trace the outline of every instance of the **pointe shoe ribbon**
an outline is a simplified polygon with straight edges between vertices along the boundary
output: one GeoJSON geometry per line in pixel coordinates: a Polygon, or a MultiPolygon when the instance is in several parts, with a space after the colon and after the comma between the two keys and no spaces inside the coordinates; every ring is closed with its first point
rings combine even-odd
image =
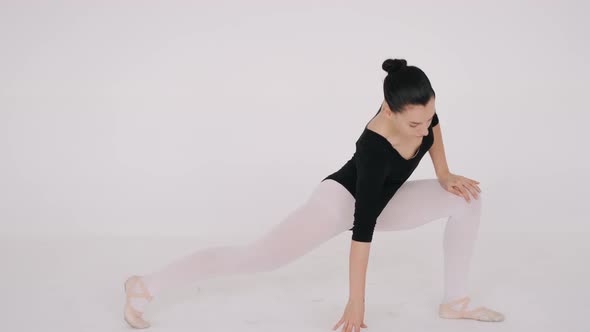
{"type": "Polygon", "coordinates": [[[504,315],[498,312],[483,306],[481,306],[471,310],[464,310],[467,306],[471,299],[467,296],[439,305],[439,315],[441,318],[462,319],[472,319],[481,321],[496,322],[504,320],[504,315]],[[462,304],[459,310],[452,308],[458,304],[462,304]]]}
{"type": "Polygon", "coordinates": [[[143,313],[136,310],[132,307],[131,302],[131,298],[144,298],[150,301],[154,298],[149,292],[140,277],[135,275],[130,277],[126,280],[124,284],[124,288],[126,295],[126,301],[124,311],[124,319],[130,326],[134,328],[141,329],[150,327],[150,324],[142,318],[143,313]],[[136,284],[140,286],[141,292],[135,292],[134,289],[136,284]]]}

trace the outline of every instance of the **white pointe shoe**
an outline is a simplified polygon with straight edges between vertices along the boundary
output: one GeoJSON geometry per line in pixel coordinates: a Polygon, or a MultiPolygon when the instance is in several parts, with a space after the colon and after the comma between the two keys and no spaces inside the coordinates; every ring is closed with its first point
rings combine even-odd
{"type": "Polygon", "coordinates": [[[142,318],[143,313],[136,310],[132,307],[131,302],[131,298],[144,298],[150,301],[154,298],[149,292],[143,282],[140,276],[135,275],[130,277],[126,280],[124,284],[124,288],[126,295],[126,301],[124,311],[124,318],[127,323],[132,327],[138,329],[142,329],[150,327],[150,324],[142,318]],[[136,284],[139,285],[142,292],[140,293],[135,292],[134,289],[136,284]]]}
{"type": "Polygon", "coordinates": [[[483,306],[481,306],[471,310],[465,310],[470,300],[471,299],[467,296],[439,305],[439,315],[441,318],[460,319],[472,319],[481,321],[492,322],[499,322],[504,320],[504,315],[498,312],[483,306]],[[459,310],[454,309],[453,307],[461,302],[463,304],[459,310]]]}

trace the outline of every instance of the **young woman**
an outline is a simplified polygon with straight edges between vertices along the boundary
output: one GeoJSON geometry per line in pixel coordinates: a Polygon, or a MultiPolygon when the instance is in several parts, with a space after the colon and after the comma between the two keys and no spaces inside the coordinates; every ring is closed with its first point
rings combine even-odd
{"type": "Polygon", "coordinates": [[[503,321],[503,314],[483,306],[474,305],[468,294],[467,287],[470,261],[479,228],[482,196],[478,181],[451,173],[447,165],[439,121],[435,108],[435,93],[425,73],[415,66],[408,66],[405,59],[387,59],[381,66],[388,74],[383,82],[384,99],[376,115],[368,122],[357,141],[355,154],[339,170],[327,176],[316,186],[307,200],[291,212],[278,224],[254,241],[246,245],[234,245],[204,248],[147,275],[129,277],[124,284],[127,299],[124,311],[125,320],[134,328],[145,328],[151,325],[142,318],[143,311],[154,295],[172,287],[182,286],[194,281],[224,275],[272,270],[289,263],[346,230],[352,231],[349,261],[349,298],[341,318],[332,328],[348,332],[366,327],[364,320],[365,296],[365,281],[370,246],[374,231],[391,231],[415,228],[436,219],[447,217],[443,240],[444,258],[444,294],[438,309],[441,318],[472,319],[483,321],[503,321]],[[428,150],[433,162],[437,179],[407,180],[428,150]]]}

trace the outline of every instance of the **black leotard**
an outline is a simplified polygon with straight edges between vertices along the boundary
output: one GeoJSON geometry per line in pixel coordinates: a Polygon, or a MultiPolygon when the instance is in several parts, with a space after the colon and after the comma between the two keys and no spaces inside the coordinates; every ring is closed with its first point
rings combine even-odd
{"type": "Polygon", "coordinates": [[[353,228],[351,228],[353,240],[363,242],[371,242],[377,218],[398,189],[410,176],[422,158],[432,145],[434,140],[432,127],[438,124],[438,117],[435,113],[430,125],[428,135],[424,137],[416,155],[408,160],[404,159],[385,137],[365,127],[355,144],[356,150],[351,159],[344,164],[339,170],[321,180],[331,179],[341,183],[355,198],[355,207],[353,228]]]}

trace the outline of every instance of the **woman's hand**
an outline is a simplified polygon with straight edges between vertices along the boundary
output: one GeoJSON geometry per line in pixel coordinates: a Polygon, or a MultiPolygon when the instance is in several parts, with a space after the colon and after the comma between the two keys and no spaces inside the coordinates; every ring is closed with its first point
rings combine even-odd
{"type": "Polygon", "coordinates": [[[440,185],[446,190],[450,192],[459,196],[463,196],[468,203],[470,201],[469,192],[477,199],[479,199],[477,193],[482,191],[481,190],[478,185],[480,182],[458,175],[449,172],[439,177],[438,178],[440,185]]]}
{"type": "Polygon", "coordinates": [[[343,324],[342,332],[360,332],[360,328],[367,328],[367,326],[364,322],[364,316],[365,306],[364,301],[349,300],[347,304],[344,312],[340,320],[333,328],[333,330],[337,330],[339,326],[343,324]]]}

